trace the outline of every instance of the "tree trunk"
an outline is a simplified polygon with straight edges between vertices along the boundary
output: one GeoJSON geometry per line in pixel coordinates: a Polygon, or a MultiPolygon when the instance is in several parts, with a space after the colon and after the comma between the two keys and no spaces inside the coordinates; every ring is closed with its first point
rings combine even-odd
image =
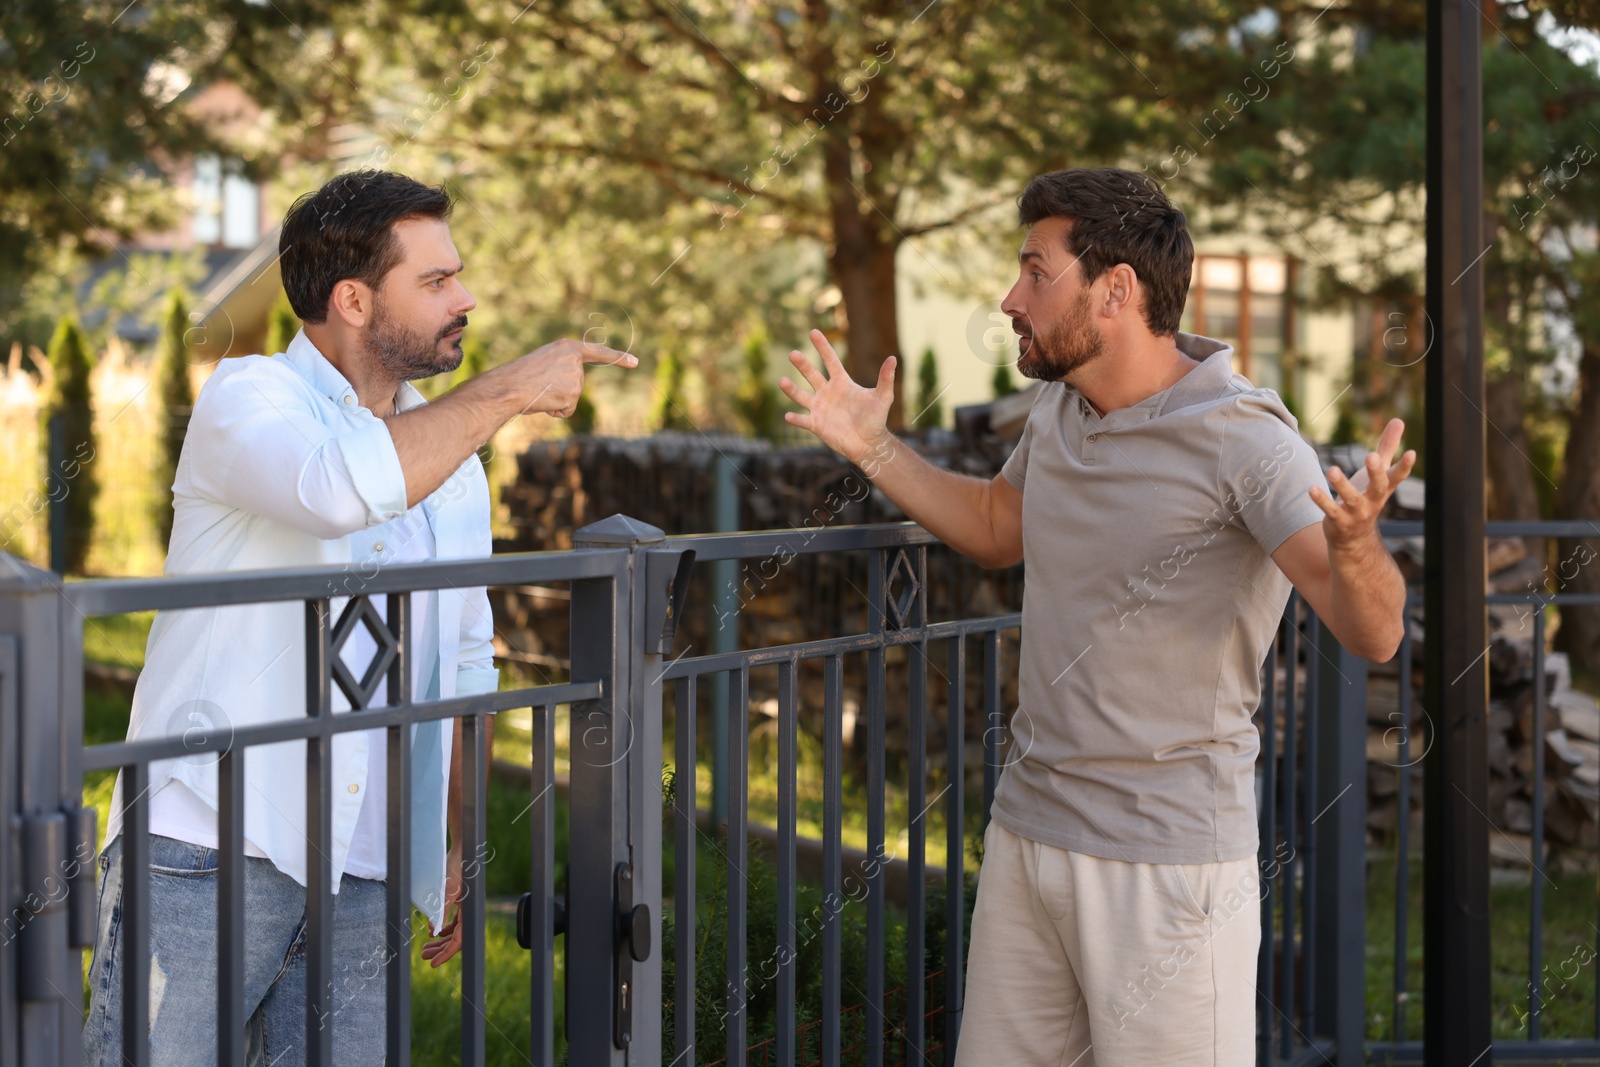
{"type": "MultiPolygon", "coordinates": [[[[875,385],[882,362],[891,355],[899,357],[895,260],[899,239],[874,206],[861,204],[851,173],[849,145],[830,140],[826,148],[825,170],[829,188],[833,243],[828,255],[832,276],[840,288],[846,321],[846,366],[855,382],[868,386],[875,385]]],[[[909,370],[903,357],[897,364],[895,398],[889,417],[889,428],[899,430],[905,424],[902,399],[909,370]]]]}
{"type": "MultiPolygon", "coordinates": [[[[1585,338],[1580,363],[1578,389],[1564,454],[1563,472],[1556,498],[1559,519],[1590,521],[1600,531],[1600,341],[1585,338]]],[[[1600,680],[1600,607],[1563,607],[1557,644],[1570,656],[1573,667],[1588,674],[1590,681],[1600,680]]],[[[1559,592],[1600,593],[1600,532],[1592,539],[1562,539],[1553,577],[1559,592]]]]}
{"type": "MultiPolygon", "coordinates": [[[[1526,429],[1520,377],[1513,371],[1488,377],[1485,384],[1485,414],[1489,426],[1486,438],[1486,454],[1490,489],[1488,518],[1493,520],[1536,521],[1542,516],[1534,479],[1542,475],[1531,464],[1531,446],[1526,429]]],[[[1543,560],[1545,541],[1540,538],[1526,538],[1528,552],[1543,560]]]]}

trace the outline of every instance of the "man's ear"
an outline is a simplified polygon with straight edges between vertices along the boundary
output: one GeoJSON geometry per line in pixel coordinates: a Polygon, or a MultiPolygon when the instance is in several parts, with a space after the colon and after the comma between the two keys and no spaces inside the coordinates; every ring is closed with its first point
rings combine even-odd
{"type": "Polygon", "coordinates": [[[364,328],[371,321],[374,299],[374,292],[366,283],[353,279],[345,279],[336,283],[329,297],[329,315],[337,316],[347,325],[356,328],[364,328]]]}
{"type": "Polygon", "coordinates": [[[1113,317],[1122,311],[1134,309],[1138,299],[1138,277],[1132,267],[1125,263],[1119,263],[1112,267],[1103,275],[1104,293],[1099,306],[1093,310],[1107,317],[1113,317]]]}

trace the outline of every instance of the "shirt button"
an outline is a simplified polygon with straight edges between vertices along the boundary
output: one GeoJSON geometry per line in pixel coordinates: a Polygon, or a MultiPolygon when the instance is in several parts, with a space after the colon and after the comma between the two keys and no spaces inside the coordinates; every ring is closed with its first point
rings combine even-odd
{"type": "Polygon", "coordinates": [[[360,788],[358,784],[354,783],[350,783],[348,787],[348,791],[352,794],[358,793],[360,788]]]}
{"type": "Polygon", "coordinates": [[[375,552],[380,552],[384,551],[384,542],[378,541],[373,546],[375,552]]]}
{"type": "Polygon", "coordinates": [[[343,397],[343,402],[348,405],[353,403],[353,397],[348,394],[343,397]]]}
{"type": "Polygon", "coordinates": [[[1092,442],[1097,440],[1100,435],[1097,433],[1091,433],[1087,438],[1088,441],[1092,442]]]}

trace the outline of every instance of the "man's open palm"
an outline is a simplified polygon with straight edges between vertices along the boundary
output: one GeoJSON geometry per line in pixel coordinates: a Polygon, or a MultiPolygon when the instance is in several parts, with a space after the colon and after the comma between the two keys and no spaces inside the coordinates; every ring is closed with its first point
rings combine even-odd
{"type": "Polygon", "coordinates": [[[820,330],[812,330],[809,336],[822,359],[822,369],[817,368],[801,351],[791,351],[789,359],[813,390],[809,392],[787,377],[780,381],[780,388],[802,411],[785,413],[785,421],[814,433],[827,446],[851,462],[858,464],[881,446],[887,437],[887,417],[894,398],[895,356],[887,358],[880,368],[876,387],[868,388],[855,383],[820,330]]]}

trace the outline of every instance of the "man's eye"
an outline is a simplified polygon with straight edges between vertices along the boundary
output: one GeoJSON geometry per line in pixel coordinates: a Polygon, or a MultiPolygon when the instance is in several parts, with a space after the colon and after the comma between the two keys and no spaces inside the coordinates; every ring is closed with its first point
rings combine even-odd
{"type": "Polygon", "coordinates": [[[438,289],[442,289],[445,279],[443,278],[436,278],[431,283],[432,287],[438,289]]]}
{"type": "Polygon", "coordinates": [[[1038,272],[1032,272],[1030,276],[1035,283],[1039,281],[1043,278],[1042,274],[1038,272]]]}

